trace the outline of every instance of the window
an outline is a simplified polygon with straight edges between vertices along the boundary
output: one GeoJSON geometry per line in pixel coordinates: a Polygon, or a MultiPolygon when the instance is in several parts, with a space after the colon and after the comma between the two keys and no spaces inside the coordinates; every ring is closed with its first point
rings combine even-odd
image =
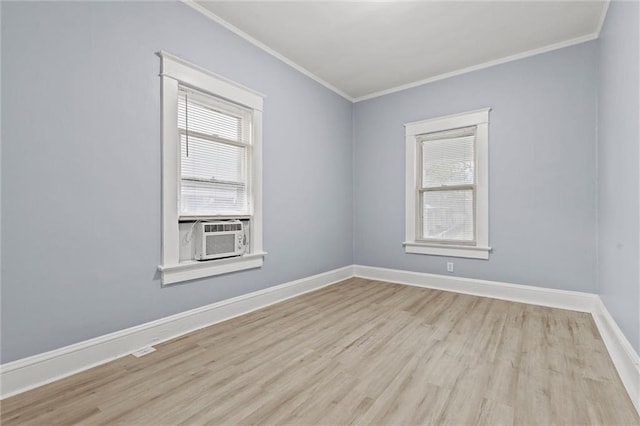
{"type": "Polygon", "coordinates": [[[262,247],[261,151],[263,96],[253,91],[164,52],[160,52],[162,89],[162,260],[160,267],[163,285],[198,278],[262,266],[264,253],[262,247]],[[193,230],[199,221],[218,221],[231,219],[242,222],[244,233],[244,255],[205,261],[194,261],[193,230]]]}
{"type": "Polygon", "coordinates": [[[406,142],[406,219],[405,252],[410,253],[488,259],[490,248],[488,244],[488,122],[489,108],[465,113],[405,124],[406,142]]]}
{"type": "Polygon", "coordinates": [[[249,151],[251,147],[251,111],[195,90],[179,85],[178,104],[178,129],[180,138],[181,160],[180,218],[211,216],[249,216],[249,196],[248,175],[249,151]]]}

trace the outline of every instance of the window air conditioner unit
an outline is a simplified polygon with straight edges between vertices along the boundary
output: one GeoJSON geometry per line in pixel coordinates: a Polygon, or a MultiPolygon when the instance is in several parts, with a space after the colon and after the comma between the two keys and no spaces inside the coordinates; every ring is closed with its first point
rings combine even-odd
{"type": "Polygon", "coordinates": [[[243,241],[244,239],[243,224],[239,221],[227,221],[225,222],[201,222],[196,225],[194,242],[195,256],[195,260],[206,260],[243,255],[244,247],[243,241]]]}

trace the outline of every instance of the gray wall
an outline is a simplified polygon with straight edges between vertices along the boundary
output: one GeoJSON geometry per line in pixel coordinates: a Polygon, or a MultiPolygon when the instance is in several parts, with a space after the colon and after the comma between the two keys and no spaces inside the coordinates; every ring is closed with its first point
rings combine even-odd
{"type": "Polygon", "coordinates": [[[355,104],[355,176],[354,185],[355,207],[355,261],[359,264],[423,272],[446,274],[446,261],[454,261],[455,275],[561,289],[595,292],[595,204],[596,42],[590,42],[443,80],[355,104]],[[491,106],[489,131],[490,227],[490,245],[494,248],[489,261],[410,254],[404,254],[404,134],[403,123],[477,109],[491,106]]]}
{"type": "Polygon", "coordinates": [[[183,4],[162,2],[20,3],[2,2],[2,247],[2,362],[7,362],[193,308],[352,263],[352,128],[350,103],[183,4]],[[264,117],[264,248],[269,253],[262,269],[205,279],[161,289],[156,269],[160,259],[160,101],[159,60],[153,52],[165,50],[266,94],[264,117]]]}
{"type": "Polygon", "coordinates": [[[604,303],[636,351],[640,351],[640,251],[639,246],[640,228],[639,145],[640,141],[639,56],[640,46],[639,21],[640,5],[636,2],[622,2],[614,1],[610,5],[599,43],[598,138],[598,276],[599,292],[604,303]]]}
{"type": "Polygon", "coordinates": [[[485,69],[353,105],[180,3],[2,3],[2,169],[1,362],[7,362],[179,312],[353,263],[444,274],[447,259],[456,263],[454,275],[571,290],[598,292],[634,346],[638,351],[639,269],[638,28],[638,4],[612,3],[601,40],[485,69]],[[163,49],[266,94],[264,121],[264,241],[268,255],[263,268],[161,288],[156,268],[160,258],[160,144],[159,61],[154,52],[163,49]],[[401,244],[404,234],[404,122],[492,106],[490,130],[490,242],[494,249],[489,261],[405,254],[401,244]]]}

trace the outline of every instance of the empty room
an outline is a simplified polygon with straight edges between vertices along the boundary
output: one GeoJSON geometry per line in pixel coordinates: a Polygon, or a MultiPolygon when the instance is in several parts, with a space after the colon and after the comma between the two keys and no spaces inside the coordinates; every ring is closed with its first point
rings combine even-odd
{"type": "Polygon", "coordinates": [[[1,36],[0,419],[1,425],[640,425],[640,2],[619,0],[559,1],[0,1],[1,36]]]}

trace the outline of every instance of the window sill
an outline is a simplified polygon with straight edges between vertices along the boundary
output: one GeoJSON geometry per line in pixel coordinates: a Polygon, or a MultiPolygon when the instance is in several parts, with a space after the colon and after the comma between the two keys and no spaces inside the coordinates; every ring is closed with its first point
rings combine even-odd
{"type": "Polygon", "coordinates": [[[442,245],[414,242],[404,242],[405,249],[405,253],[422,254],[455,257],[479,259],[488,259],[491,248],[489,247],[470,246],[458,245],[442,245]]]}
{"type": "Polygon", "coordinates": [[[159,265],[158,269],[161,273],[161,282],[163,286],[184,281],[224,274],[247,269],[258,268],[262,266],[265,252],[259,252],[236,257],[216,260],[202,261],[197,261],[193,260],[180,262],[178,265],[159,265]]]}

